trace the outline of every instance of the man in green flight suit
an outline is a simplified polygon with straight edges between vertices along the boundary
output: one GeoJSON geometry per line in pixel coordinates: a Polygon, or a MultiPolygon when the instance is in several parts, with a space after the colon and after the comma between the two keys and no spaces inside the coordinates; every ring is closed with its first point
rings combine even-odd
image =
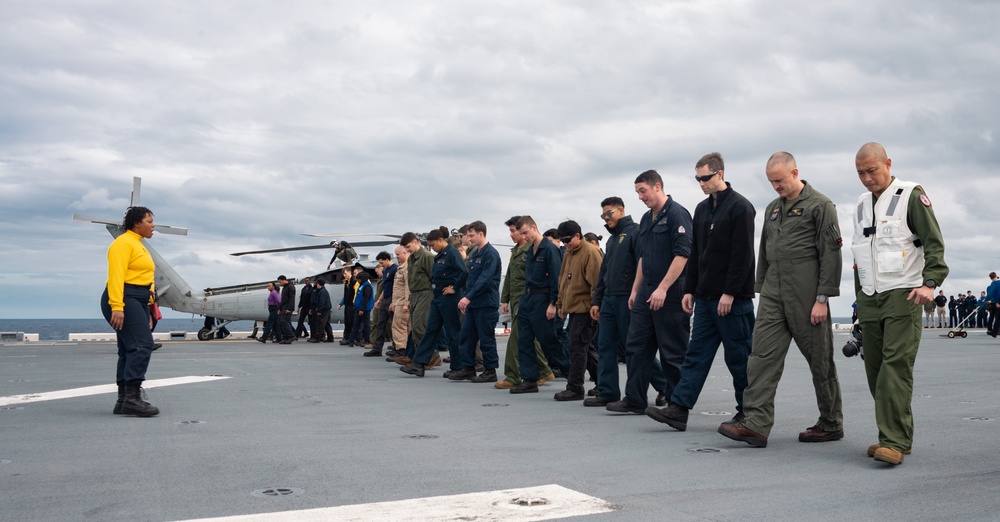
{"type": "Polygon", "coordinates": [[[831,200],[800,178],[794,157],[786,152],[775,152],[766,164],[766,177],[779,196],[767,206],[760,242],[755,290],[759,295],[759,306],[753,333],[752,350],[747,363],[748,385],[743,394],[744,419],[740,423],[738,418],[721,425],[718,430],[721,435],[759,447],[765,447],[774,421],[774,400],[789,346],[792,339],[807,361],[811,373],[819,411],[818,422],[798,435],[800,442],[822,442],[838,440],[844,437],[841,393],[833,357],[833,337],[828,298],[839,295],[842,267],[842,240],[835,207],[831,200]]]}
{"type": "MultiPolygon", "coordinates": [[[[509,229],[511,240],[516,244],[511,250],[510,259],[501,292],[501,302],[502,312],[510,314],[511,328],[506,351],[504,365],[504,371],[505,379],[494,384],[496,389],[509,389],[520,384],[521,380],[518,359],[518,334],[517,309],[525,289],[525,268],[526,256],[533,246],[519,233],[516,225],[521,216],[514,216],[505,222],[509,229]]],[[[538,386],[554,378],[540,345],[536,340],[535,348],[539,363],[539,377],[538,386]]]]}
{"type": "Polygon", "coordinates": [[[913,435],[912,402],[913,368],[921,337],[921,307],[934,298],[935,288],[941,284],[950,271],[944,261],[944,241],[929,199],[920,185],[899,180],[891,175],[891,162],[881,144],[870,142],[861,147],[856,156],[856,168],[860,181],[869,190],[860,196],[855,210],[852,248],[855,260],[855,286],[863,344],[864,362],[870,390],[874,398],[879,442],[868,447],[868,455],[879,461],[897,465],[911,452],[913,435]]]}

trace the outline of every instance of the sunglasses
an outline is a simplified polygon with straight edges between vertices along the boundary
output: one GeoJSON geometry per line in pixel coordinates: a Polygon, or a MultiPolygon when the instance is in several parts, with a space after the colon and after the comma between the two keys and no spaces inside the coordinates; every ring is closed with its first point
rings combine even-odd
{"type": "Polygon", "coordinates": [[[562,243],[567,244],[571,242],[574,239],[575,235],[572,236],[562,237],[561,236],[560,240],[562,243]]]}
{"type": "Polygon", "coordinates": [[[719,173],[720,171],[717,170],[709,174],[702,176],[695,175],[695,179],[699,182],[706,182],[710,181],[713,177],[719,173]]]}
{"type": "Polygon", "coordinates": [[[611,209],[604,212],[599,216],[604,220],[608,220],[612,217],[614,213],[619,208],[614,208],[616,209],[611,209]]]}

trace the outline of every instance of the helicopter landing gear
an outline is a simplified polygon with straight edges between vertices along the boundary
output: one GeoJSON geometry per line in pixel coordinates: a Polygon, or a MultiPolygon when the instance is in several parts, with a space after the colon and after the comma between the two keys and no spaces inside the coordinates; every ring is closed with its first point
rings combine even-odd
{"type": "Polygon", "coordinates": [[[202,341],[206,341],[210,340],[214,338],[214,333],[212,329],[206,328],[202,328],[197,332],[197,336],[198,340],[202,341]]]}

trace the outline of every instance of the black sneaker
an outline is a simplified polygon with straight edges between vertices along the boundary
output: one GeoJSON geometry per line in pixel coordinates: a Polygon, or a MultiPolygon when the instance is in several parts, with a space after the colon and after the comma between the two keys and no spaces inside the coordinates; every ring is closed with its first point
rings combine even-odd
{"type": "Polygon", "coordinates": [[[598,389],[599,388],[595,387],[589,390],[588,389],[587,396],[590,397],[594,397],[598,396],[598,389]]]}
{"type": "Polygon", "coordinates": [[[476,377],[476,373],[474,368],[462,368],[462,369],[453,371],[449,374],[448,379],[454,381],[471,380],[476,377]]]}
{"type": "Polygon", "coordinates": [[[645,414],[649,417],[658,422],[664,423],[679,431],[685,431],[689,413],[688,409],[675,405],[670,405],[665,408],[660,408],[650,407],[645,410],[645,414]]]}
{"type": "Polygon", "coordinates": [[[612,402],[615,402],[610,399],[598,396],[599,397],[590,397],[585,399],[583,403],[584,407],[605,407],[612,402]]]}
{"type": "Polygon", "coordinates": [[[367,351],[363,353],[363,356],[368,357],[380,357],[382,354],[381,350],[374,348],[372,349],[367,351]]]}
{"type": "Polygon", "coordinates": [[[486,383],[497,382],[497,375],[495,369],[490,369],[483,372],[479,375],[471,379],[471,382],[476,383],[486,383]]]}
{"type": "Polygon", "coordinates": [[[659,392],[655,400],[655,405],[658,407],[662,407],[667,405],[667,400],[664,393],[663,391],[659,392]]]}
{"type": "Polygon", "coordinates": [[[405,366],[400,366],[400,371],[412,375],[419,377],[423,377],[425,373],[424,365],[420,364],[416,362],[412,362],[405,366]]]}
{"type": "Polygon", "coordinates": [[[538,393],[538,389],[537,382],[533,380],[522,380],[521,384],[517,385],[510,389],[511,394],[538,393]]]}
{"type": "Polygon", "coordinates": [[[633,406],[626,398],[621,400],[612,402],[606,405],[606,410],[619,413],[624,413],[643,414],[645,409],[641,407],[633,406]]]}
{"type": "Polygon", "coordinates": [[[582,400],[585,398],[583,393],[580,393],[569,390],[564,390],[553,395],[556,401],[573,401],[582,400]]]}

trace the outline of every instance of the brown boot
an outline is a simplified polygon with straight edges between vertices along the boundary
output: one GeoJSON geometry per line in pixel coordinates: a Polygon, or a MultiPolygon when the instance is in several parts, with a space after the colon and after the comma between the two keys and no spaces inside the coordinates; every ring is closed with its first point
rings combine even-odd
{"type": "Polygon", "coordinates": [[[442,363],[440,355],[436,351],[432,358],[425,367],[425,369],[430,369],[437,366],[440,366],[442,363]]]}

